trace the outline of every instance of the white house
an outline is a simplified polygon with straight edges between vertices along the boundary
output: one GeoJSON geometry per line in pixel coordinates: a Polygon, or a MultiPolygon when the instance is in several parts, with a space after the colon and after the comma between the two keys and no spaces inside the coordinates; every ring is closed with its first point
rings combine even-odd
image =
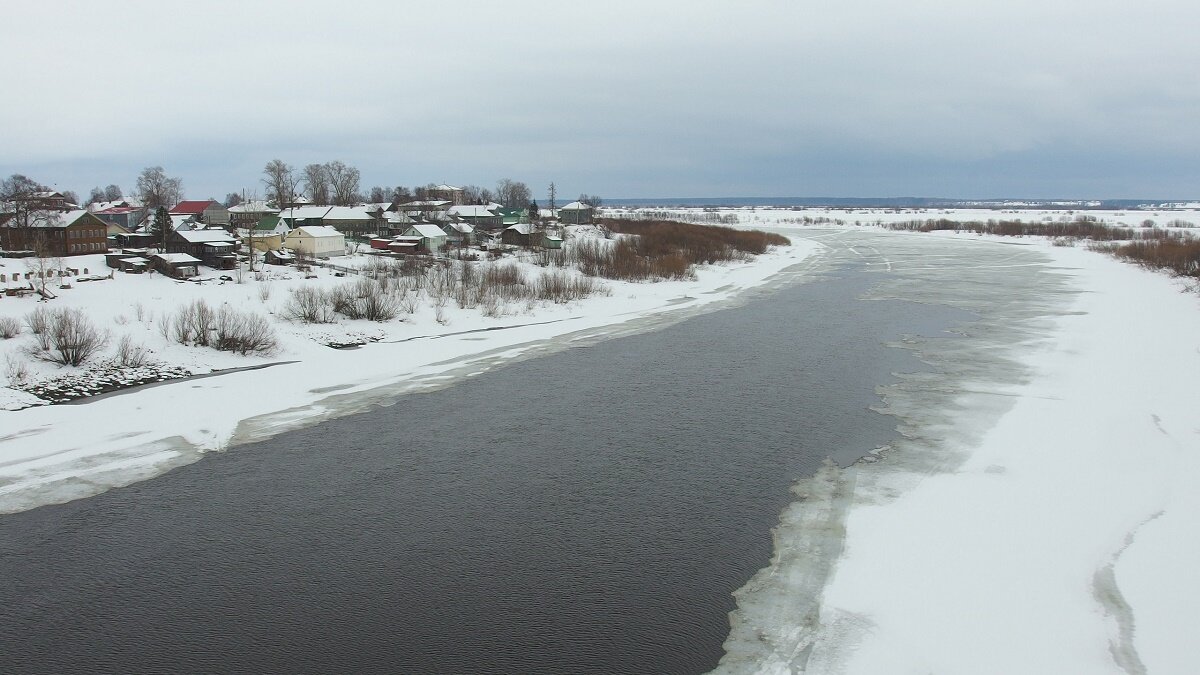
{"type": "Polygon", "coordinates": [[[407,228],[404,232],[402,236],[407,237],[420,237],[419,248],[432,253],[436,252],[444,248],[447,240],[447,235],[442,229],[432,224],[414,224],[407,228]]]}
{"type": "Polygon", "coordinates": [[[328,226],[301,226],[291,231],[284,240],[284,246],[294,251],[316,257],[340,256],[345,254],[345,237],[340,231],[328,226]]]}

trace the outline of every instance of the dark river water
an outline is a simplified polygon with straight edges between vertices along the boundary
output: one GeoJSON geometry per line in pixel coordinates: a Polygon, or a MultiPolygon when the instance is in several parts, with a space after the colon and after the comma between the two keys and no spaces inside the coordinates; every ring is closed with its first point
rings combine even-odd
{"type": "Polygon", "coordinates": [[[906,333],[937,334],[963,315],[925,304],[857,299],[877,277],[846,269],[829,278],[787,288],[735,308],[696,317],[668,328],[519,362],[435,392],[405,396],[395,404],[220,453],[151,480],[86,499],[0,518],[0,672],[83,672],[692,673],[713,668],[721,656],[735,590],[771,560],[771,533],[795,480],[812,474],[827,455],[844,465],[894,437],[895,419],[869,411],[891,373],[923,369],[909,353],[882,345],[906,333]]]}

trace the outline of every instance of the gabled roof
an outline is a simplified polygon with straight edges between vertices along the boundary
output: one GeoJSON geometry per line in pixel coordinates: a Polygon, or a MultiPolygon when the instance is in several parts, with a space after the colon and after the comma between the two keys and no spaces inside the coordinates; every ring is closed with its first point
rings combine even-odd
{"type": "Polygon", "coordinates": [[[278,214],[285,219],[307,220],[310,219],[324,219],[333,207],[329,206],[304,206],[285,209],[278,214]]]}
{"type": "Polygon", "coordinates": [[[528,224],[515,224],[505,229],[513,231],[521,235],[527,235],[531,234],[533,230],[532,225],[528,224]]]}
{"type": "Polygon", "coordinates": [[[271,213],[278,214],[280,209],[269,206],[265,200],[251,200],[229,208],[230,213],[271,213]]]}
{"type": "Polygon", "coordinates": [[[445,237],[446,233],[440,228],[434,225],[428,224],[414,224],[409,227],[407,231],[415,231],[423,238],[445,237]]]}
{"type": "Polygon", "coordinates": [[[190,243],[214,243],[218,242],[231,243],[236,241],[234,237],[224,230],[219,229],[203,230],[180,230],[175,233],[190,243]]]}
{"type": "Polygon", "coordinates": [[[564,206],[559,210],[591,210],[593,207],[578,201],[574,201],[564,206]]]}
{"type": "Polygon", "coordinates": [[[446,184],[440,184],[431,189],[441,191],[462,191],[463,188],[450,185],[446,184]]]}
{"type": "MultiPolygon", "coordinates": [[[[61,212],[57,212],[46,214],[45,218],[40,218],[30,223],[30,227],[51,228],[63,228],[71,225],[83,218],[90,216],[94,219],[102,226],[107,226],[107,224],[97,218],[85,209],[77,209],[71,211],[61,212]]],[[[4,222],[11,219],[12,214],[2,214],[9,217],[0,216],[0,222],[4,222]]]]}
{"type": "Polygon", "coordinates": [[[327,226],[302,226],[292,230],[292,234],[298,233],[315,238],[320,238],[343,237],[344,235],[333,227],[327,226]]]}
{"type": "Polygon", "coordinates": [[[492,211],[488,206],[474,205],[459,205],[451,208],[447,211],[447,215],[472,218],[495,217],[497,214],[492,211]]]}
{"type": "Polygon", "coordinates": [[[200,200],[182,201],[168,212],[173,215],[180,214],[199,215],[212,205],[221,206],[217,201],[211,200],[200,200]]]}
{"type": "Polygon", "coordinates": [[[182,253],[159,253],[152,256],[152,258],[158,258],[170,264],[200,264],[202,261],[188,254],[182,253]]]}

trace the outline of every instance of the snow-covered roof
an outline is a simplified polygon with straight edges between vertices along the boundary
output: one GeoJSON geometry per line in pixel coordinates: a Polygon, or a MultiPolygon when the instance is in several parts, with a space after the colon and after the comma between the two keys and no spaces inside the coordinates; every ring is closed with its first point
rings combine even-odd
{"type": "Polygon", "coordinates": [[[465,222],[452,222],[445,225],[461,233],[468,234],[474,232],[475,228],[473,224],[465,222]]]}
{"type": "Polygon", "coordinates": [[[439,184],[432,189],[440,191],[462,191],[463,188],[450,185],[446,184],[439,184]]]}
{"type": "Polygon", "coordinates": [[[591,210],[593,207],[579,201],[575,201],[564,206],[559,210],[591,210]]]}
{"type": "Polygon", "coordinates": [[[332,206],[324,216],[324,220],[346,221],[347,220],[372,220],[373,217],[366,207],[354,207],[332,206]]]}
{"type": "Polygon", "coordinates": [[[515,224],[505,229],[511,230],[516,232],[521,235],[527,235],[531,234],[533,230],[532,225],[523,223],[519,224],[515,224]]]}
{"type": "Polygon", "coordinates": [[[417,208],[421,207],[434,208],[450,205],[451,202],[447,200],[414,200],[398,205],[402,208],[404,207],[417,208]]]}
{"type": "Polygon", "coordinates": [[[277,208],[269,206],[265,200],[251,200],[229,208],[230,213],[248,213],[259,214],[264,213],[277,214],[281,211],[277,208]]]}
{"type": "Polygon", "coordinates": [[[415,224],[410,226],[409,230],[416,231],[421,237],[426,238],[445,237],[446,233],[437,226],[429,224],[415,224]]]}
{"type": "Polygon", "coordinates": [[[65,227],[72,224],[89,213],[86,209],[78,209],[70,211],[51,214],[45,222],[45,227],[65,227]]]}
{"type": "Polygon", "coordinates": [[[300,233],[302,235],[317,238],[328,238],[337,237],[342,238],[343,234],[334,228],[329,226],[302,226],[292,230],[292,234],[300,233]]]}
{"type": "Polygon", "coordinates": [[[202,230],[185,230],[175,232],[181,237],[190,243],[213,243],[222,242],[231,244],[235,241],[234,237],[227,232],[221,229],[206,229],[202,230]]]}
{"type": "Polygon", "coordinates": [[[453,216],[474,218],[493,217],[497,214],[492,211],[488,206],[474,205],[460,205],[449,208],[447,214],[453,216]]]}
{"type": "Polygon", "coordinates": [[[152,256],[170,264],[176,265],[181,264],[198,264],[202,262],[198,259],[188,254],[182,253],[160,253],[152,256]]]}
{"type": "Polygon", "coordinates": [[[302,220],[313,219],[323,219],[326,215],[333,207],[327,206],[304,206],[285,209],[279,213],[282,218],[302,220]]]}

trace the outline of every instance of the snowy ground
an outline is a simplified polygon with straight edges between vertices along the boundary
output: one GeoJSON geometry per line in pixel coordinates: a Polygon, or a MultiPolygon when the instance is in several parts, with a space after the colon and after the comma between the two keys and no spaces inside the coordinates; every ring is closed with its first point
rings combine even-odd
{"type": "Polygon", "coordinates": [[[1190,645],[1190,618],[1200,597],[1200,495],[1200,431],[1195,386],[1200,368],[1200,299],[1175,280],[1078,247],[1054,247],[1039,239],[1004,240],[949,234],[907,236],[859,230],[822,238],[823,255],[862,256],[887,273],[878,294],[970,308],[981,319],[963,328],[964,339],[905,344],[944,372],[880,390],[906,438],[879,458],[841,471],[831,466],[795,487],[800,500],[784,514],[776,531],[776,559],[738,594],[739,607],[720,672],[907,673],[1200,673],[1200,656],[1190,645]]]}
{"type": "MultiPolygon", "coordinates": [[[[780,228],[796,245],[748,264],[703,270],[697,281],[662,284],[612,284],[612,294],[568,306],[544,306],[497,319],[455,312],[442,327],[426,306],[407,322],[384,328],[365,322],[335,328],[341,333],[373,333],[382,340],[348,352],[319,345],[308,332],[277,321],[286,348],[272,359],[247,359],[193,348],[160,347],[197,370],[288,360],[284,365],[159,386],[75,406],[52,406],[0,412],[0,512],[79,497],[153,475],[211,450],[392,400],[413,388],[439,386],[512,360],[722,306],[743,289],[774,284],[832,263],[856,260],[881,274],[876,295],[959,306],[980,316],[959,337],[902,342],[942,372],[910,376],[881,391],[887,412],[896,415],[905,441],[844,471],[832,466],[795,486],[800,499],[784,513],[776,530],[776,560],[740,591],[723,672],[904,673],[1200,673],[1200,653],[1190,648],[1187,633],[1200,593],[1200,492],[1200,438],[1194,382],[1200,377],[1200,297],[1180,291],[1180,282],[1078,247],[1056,247],[1037,239],[989,239],[974,235],[894,233],[853,224],[928,218],[1058,220],[1070,213],[914,212],[735,209],[739,225],[780,228]],[[820,228],[803,226],[804,217],[829,219],[820,228]]],[[[82,305],[113,329],[139,330],[154,345],[152,317],[198,295],[270,310],[300,278],[274,280],[266,301],[252,284],[196,285],[122,276],[64,291],[61,302],[82,305]]],[[[1200,225],[1200,212],[1092,214],[1120,225],[1179,219],[1200,225]]],[[[34,303],[4,298],[0,314],[21,315],[34,303]]]]}
{"type": "MultiPolygon", "coordinates": [[[[260,366],[267,367],[157,385],[104,396],[78,404],[28,407],[31,397],[8,387],[12,368],[8,366],[0,386],[0,432],[0,514],[82,497],[159,474],[174,466],[196,460],[200,454],[381,403],[418,388],[444,386],[456,379],[526,356],[624,330],[645,330],[665,321],[721,306],[744,290],[765,283],[784,268],[798,264],[819,245],[803,241],[745,263],[701,269],[696,280],[653,283],[604,282],[609,293],[569,304],[513,304],[504,316],[488,318],[477,309],[463,310],[449,303],[440,322],[429,303],[393,322],[344,321],[331,325],[304,325],[279,318],[290,289],[305,285],[333,286],[350,280],[323,269],[311,280],[287,268],[275,268],[267,281],[220,282],[217,273],[207,283],[179,282],[156,275],[115,274],[112,279],[78,282],[60,291],[49,307],[79,307],[111,334],[110,345],[126,334],[152,351],[154,360],[182,366],[195,373],[260,366]],[[248,357],[175,343],[161,335],[157,319],[200,297],[215,307],[224,304],[269,316],[280,337],[281,349],[270,357],[248,357]],[[338,350],[325,343],[373,340],[356,349],[338,350]]],[[[26,327],[22,335],[0,342],[4,363],[25,363],[32,378],[59,378],[76,370],[28,360],[21,352],[33,338],[26,327]]],[[[40,304],[31,297],[0,299],[0,315],[22,318],[40,304]]],[[[69,258],[72,267],[106,272],[102,255],[69,258]]],[[[0,273],[25,272],[22,260],[0,260],[0,273]]],[[[361,260],[350,258],[330,262],[356,267],[361,260]]],[[[525,262],[529,275],[542,269],[525,262]]]]}

